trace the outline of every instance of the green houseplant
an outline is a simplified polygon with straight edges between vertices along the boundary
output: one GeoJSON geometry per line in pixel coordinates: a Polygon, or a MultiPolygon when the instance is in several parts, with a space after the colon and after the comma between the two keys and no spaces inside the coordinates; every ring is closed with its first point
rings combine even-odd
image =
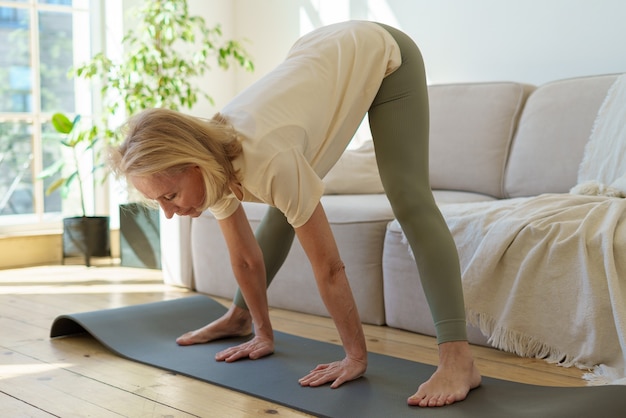
{"type": "MultiPolygon", "coordinates": [[[[121,139],[114,123],[133,115],[144,109],[158,107],[176,110],[192,109],[201,97],[213,105],[213,97],[199,87],[199,78],[215,68],[227,70],[235,66],[251,72],[254,68],[253,63],[242,43],[235,40],[224,40],[220,24],[210,28],[203,17],[190,15],[187,0],[144,0],[139,8],[134,11],[136,25],[127,31],[123,39],[123,53],[119,59],[112,59],[101,53],[97,54],[88,62],[72,69],[71,74],[80,78],[91,80],[100,87],[102,102],[102,116],[94,128],[96,135],[100,136],[109,144],[116,145],[121,139]]],[[[120,251],[123,265],[156,268],[160,267],[159,221],[158,212],[135,202],[120,205],[120,251]]]]}
{"type": "Polygon", "coordinates": [[[71,157],[69,162],[62,158],[43,170],[38,177],[41,179],[58,176],[56,180],[52,182],[46,190],[46,194],[50,194],[58,190],[64,199],[69,195],[71,187],[77,186],[80,206],[80,216],[63,218],[63,259],[69,256],[84,256],[85,264],[90,267],[90,257],[110,257],[110,239],[109,216],[87,216],[87,206],[85,190],[88,178],[92,177],[98,166],[91,168],[88,173],[82,168],[82,160],[91,157],[91,153],[98,140],[97,131],[93,126],[89,128],[82,128],[80,114],[71,121],[65,114],[57,113],[52,116],[51,122],[56,132],[61,135],[60,143],[71,151],[71,157]]]}

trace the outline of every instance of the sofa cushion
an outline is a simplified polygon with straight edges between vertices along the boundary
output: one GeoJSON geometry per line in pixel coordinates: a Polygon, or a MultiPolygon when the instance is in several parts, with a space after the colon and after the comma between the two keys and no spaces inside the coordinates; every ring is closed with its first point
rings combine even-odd
{"type": "Polygon", "coordinates": [[[611,85],[615,82],[617,75],[604,75],[600,76],[582,77],[552,82],[539,87],[529,97],[520,120],[519,126],[512,145],[505,180],[505,192],[507,197],[515,197],[532,196],[544,193],[566,193],[577,183],[578,169],[598,111],[611,85]]]}
{"type": "Polygon", "coordinates": [[[503,197],[503,187],[505,166],[511,141],[527,96],[533,87],[519,83],[507,82],[435,85],[429,86],[430,114],[430,180],[433,189],[459,190],[485,194],[496,197],[503,197]]]}
{"type": "Polygon", "coordinates": [[[438,205],[454,203],[475,202],[497,200],[494,197],[482,194],[476,193],[459,191],[439,190],[433,190],[433,194],[436,201],[438,205]]]}
{"type": "Polygon", "coordinates": [[[379,175],[374,148],[373,139],[368,139],[356,148],[346,150],[337,162],[326,175],[323,179],[325,187],[325,194],[373,194],[384,193],[384,189],[379,175]]]}

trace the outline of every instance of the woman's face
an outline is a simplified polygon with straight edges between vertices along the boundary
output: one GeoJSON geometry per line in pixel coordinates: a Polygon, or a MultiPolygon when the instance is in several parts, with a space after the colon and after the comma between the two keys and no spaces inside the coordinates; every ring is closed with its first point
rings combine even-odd
{"type": "Polygon", "coordinates": [[[197,217],[202,213],[200,209],[203,205],[206,192],[203,177],[199,167],[195,166],[186,169],[178,174],[172,175],[158,174],[147,176],[129,176],[129,180],[137,190],[147,198],[158,202],[169,220],[173,215],[197,217]]]}

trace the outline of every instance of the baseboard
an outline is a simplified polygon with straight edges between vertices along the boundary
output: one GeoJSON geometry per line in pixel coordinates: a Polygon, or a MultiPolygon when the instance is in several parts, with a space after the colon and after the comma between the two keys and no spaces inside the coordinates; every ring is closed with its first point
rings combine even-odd
{"type": "MultiPolygon", "coordinates": [[[[0,238],[0,265],[0,269],[20,268],[23,267],[48,264],[61,264],[62,260],[62,235],[61,231],[56,232],[38,233],[32,233],[6,236],[0,238]]],[[[119,230],[116,229],[111,231],[111,252],[114,259],[119,258],[120,251],[119,246],[119,230]]]]}

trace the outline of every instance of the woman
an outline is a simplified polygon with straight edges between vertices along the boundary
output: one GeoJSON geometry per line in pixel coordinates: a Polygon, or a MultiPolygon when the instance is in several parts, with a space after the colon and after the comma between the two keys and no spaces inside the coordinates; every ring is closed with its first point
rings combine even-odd
{"type": "Polygon", "coordinates": [[[386,194],[413,250],[436,326],[441,361],[435,373],[407,400],[410,405],[440,406],[464,399],[469,391],[481,383],[467,342],[464,307],[457,250],[430,191],[428,172],[428,102],[424,68],[420,52],[410,38],[398,30],[378,23],[353,21],[323,27],[299,39],[281,65],[233,99],[211,122],[205,122],[171,111],[156,109],[145,111],[128,121],[127,136],[113,160],[114,170],[125,176],[143,195],[158,202],[167,216],[197,216],[209,208],[217,219],[225,238],[239,290],[230,309],[222,318],[178,338],[179,345],[203,343],[223,337],[255,334],[251,340],[216,354],[216,360],[229,362],[244,358],[257,359],[274,352],[273,334],[268,312],[266,289],[287,255],[296,234],[311,263],[320,293],[337,327],[346,355],[343,360],[318,366],[299,381],[302,386],[317,386],[331,382],[332,389],[365,373],[367,365],[366,345],[359,316],[331,230],[320,200],[324,190],[321,179],[338,160],[367,112],[380,174],[386,194]],[[251,230],[240,201],[266,202],[271,207],[255,233],[251,230]]]}

